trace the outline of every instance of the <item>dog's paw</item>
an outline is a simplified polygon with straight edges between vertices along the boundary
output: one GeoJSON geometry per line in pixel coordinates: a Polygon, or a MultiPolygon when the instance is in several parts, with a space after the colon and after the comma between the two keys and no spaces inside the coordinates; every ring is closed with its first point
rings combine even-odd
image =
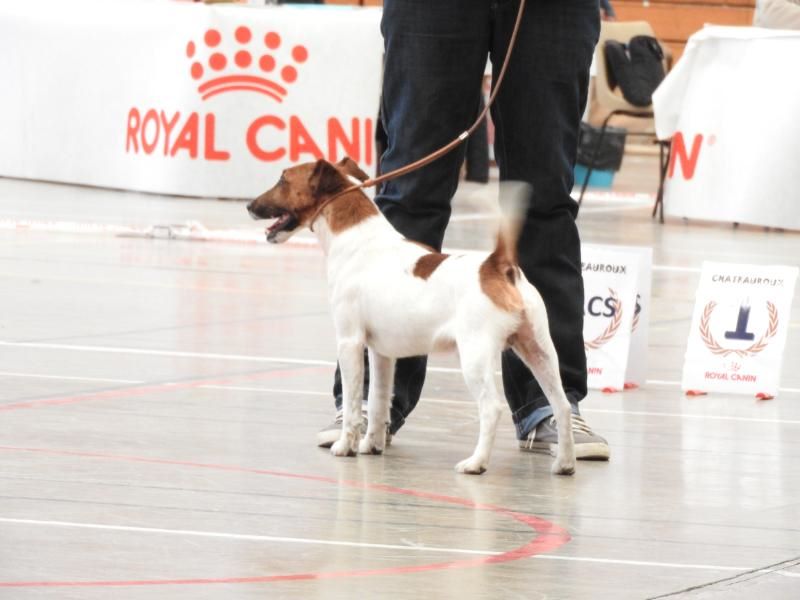
{"type": "Polygon", "coordinates": [[[340,457],[351,456],[355,456],[356,452],[352,448],[349,443],[345,440],[340,439],[334,443],[331,447],[330,451],[332,455],[340,457]]]}
{"type": "Polygon", "coordinates": [[[362,439],[359,445],[359,453],[362,454],[380,455],[383,453],[384,449],[368,437],[363,439],[362,439]]]}
{"type": "Polygon", "coordinates": [[[455,470],[460,473],[479,475],[485,472],[487,468],[486,463],[478,458],[477,459],[473,456],[460,462],[456,465],[455,470]]]}
{"type": "Polygon", "coordinates": [[[572,476],[575,472],[575,459],[557,458],[553,463],[551,467],[551,473],[558,475],[572,476]]]}

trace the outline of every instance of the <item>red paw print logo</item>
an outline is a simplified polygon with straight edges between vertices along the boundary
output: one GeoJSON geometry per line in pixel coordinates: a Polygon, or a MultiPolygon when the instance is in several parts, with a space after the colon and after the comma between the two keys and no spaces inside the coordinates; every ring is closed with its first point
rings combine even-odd
{"type": "Polygon", "coordinates": [[[308,60],[308,51],[305,46],[295,45],[288,51],[289,57],[279,64],[280,57],[288,52],[280,50],[283,42],[278,32],[271,31],[260,37],[254,37],[251,29],[243,25],[235,29],[233,37],[233,50],[227,55],[222,49],[223,36],[216,28],[205,31],[201,45],[189,40],[186,49],[186,55],[191,60],[190,73],[192,78],[199,82],[198,91],[204,100],[223,93],[237,91],[249,91],[263,94],[279,102],[288,94],[287,87],[298,79],[298,67],[308,60]]]}

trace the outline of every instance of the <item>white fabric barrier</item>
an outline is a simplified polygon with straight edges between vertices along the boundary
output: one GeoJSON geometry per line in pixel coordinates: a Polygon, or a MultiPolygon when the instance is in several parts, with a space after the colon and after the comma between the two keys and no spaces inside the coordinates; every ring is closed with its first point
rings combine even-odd
{"type": "Polygon", "coordinates": [[[374,127],[378,112],[383,44],[379,28],[381,10],[368,8],[210,5],[168,1],[126,2],[99,0],[38,0],[34,2],[0,0],[0,175],[172,194],[218,197],[252,197],[274,184],[283,168],[320,157],[337,160],[349,154],[368,172],[375,171],[374,127]]]}
{"type": "Polygon", "coordinates": [[[783,31],[744,27],[712,26],[699,31],[690,38],[683,56],[656,91],[653,98],[656,132],[661,139],[674,138],[665,190],[664,209],[666,215],[716,221],[735,222],[800,230],[800,177],[796,166],[800,150],[800,78],[797,73],[800,50],[800,31],[783,31]]]}

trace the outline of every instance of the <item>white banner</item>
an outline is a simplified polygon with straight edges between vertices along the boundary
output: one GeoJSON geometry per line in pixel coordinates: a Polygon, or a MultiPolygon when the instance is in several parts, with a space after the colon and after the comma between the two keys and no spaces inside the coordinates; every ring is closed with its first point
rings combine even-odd
{"type": "Polygon", "coordinates": [[[794,267],[742,265],[705,262],[701,274],[683,371],[682,387],[684,391],[701,392],[713,391],[774,396],[778,393],[781,366],[790,317],[790,311],[798,269],[794,267]]]}
{"type": "Polygon", "coordinates": [[[582,266],[585,295],[584,326],[584,338],[587,356],[588,384],[591,389],[623,390],[632,336],[632,328],[637,309],[637,296],[638,274],[641,255],[611,247],[582,245],[582,266]]]}
{"type": "Polygon", "coordinates": [[[383,44],[379,28],[381,10],[343,7],[253,7],[180,2],[109,2],[105,0],[40,0],[29,2],[0,1],[0,175],[182,195],[250,198],[274,183],[286,166],[323,157],[335,161],[349,154],[368,172],[375,172],[374,129],[378,111],[383,44]]]}

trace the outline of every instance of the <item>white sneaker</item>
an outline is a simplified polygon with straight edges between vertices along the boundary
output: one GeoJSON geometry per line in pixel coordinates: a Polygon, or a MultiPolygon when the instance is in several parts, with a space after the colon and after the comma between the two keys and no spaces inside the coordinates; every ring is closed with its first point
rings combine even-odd
{"type": "MultiPolygon", "coordinates": [[[[607,441],[599,435],[595,434],[581,416],[572,414],[572,426],[576,459],[608,461],[610,455],[610,451],[607,441]]],[[[546,453],[556,456],[558,438],[555,418],[551,417],[541,422],[525,439],[519,442],[520,449],[531,452],[546,453]]]]}
{"type": "MultiPolygon", "coordinates": [[[[339,410],[336,414],[334,421],[326,427],[320,430],[317,434],[317,444],[319,447],[328,448],[332,446],[340,437],[343,421],[343,411],[339,410]]],[[[363,418],[361,428],[361,433],[362,437],[366,435],[367,425],[367,411],[362,411],[363,418]]],[[[387,425],[386,447],[391,445],[392,436],[387,425]]]]}

